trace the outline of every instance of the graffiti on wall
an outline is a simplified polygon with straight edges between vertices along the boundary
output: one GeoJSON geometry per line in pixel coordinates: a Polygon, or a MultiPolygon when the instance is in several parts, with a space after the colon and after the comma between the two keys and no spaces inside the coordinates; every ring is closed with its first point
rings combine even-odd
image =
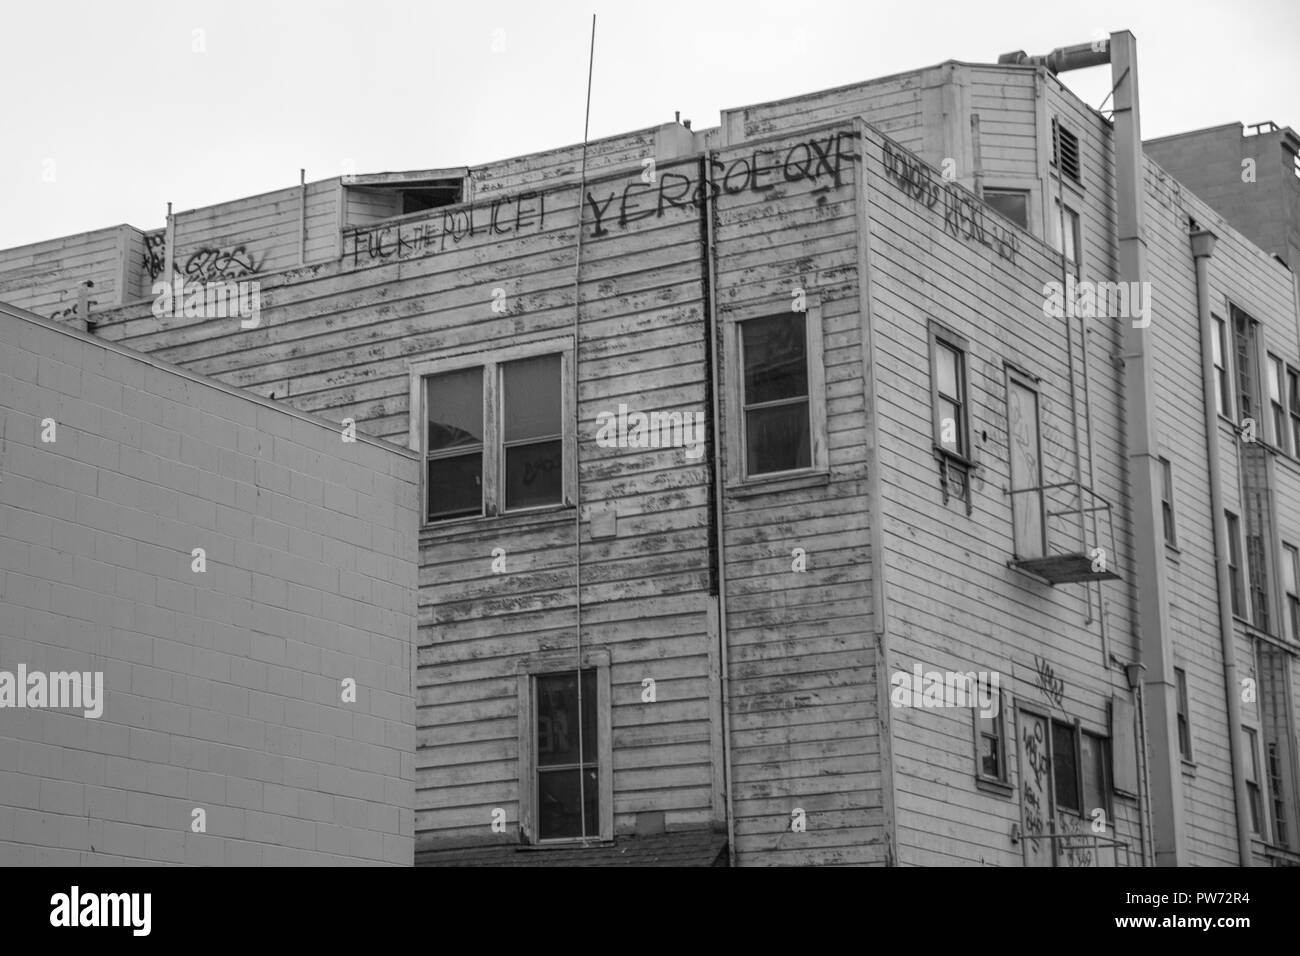
{"type": "Polygon", "coordinates": [[[1035,675],[1036,685],[1046,698],[1058,707],[1063,709],[1065,686],[1064,680],[1056,676],[1052,667],[1046,660],[1034,655],[1035,675]]]}
{"type": "MultiPolygon", "coordinates": [[[[253,255],[247,251],[243,244],[230,249],[222,249],[214,247],[203,247],[194,251],[187,259],[183,271],[173,263],[174,271],[182,277],[185,282],[196,282],[203,283],[233,279],[255,274],[259,271],[259,264],[253,255]]],[[[265,263],[265,255],[261,261],[265,263]]]]}
{"type": "Polygon", "coordinates": [[[1027,865],[1052,866],[1050,841],[1045,839],[1051,815],[1050,800],[1047,785],[1051,778],[1047,742],[1047,724],[1042,718],[1021,712],[1019,740],[1023,839],[1027,865]]]}
{"type": "Polygon", "coordinates": [[[158,279],[164,270],[166,250],[166,231],[160,231],[144,235],[145,248],[142,259],[142,267],[149,277],[150,284],[158,279]]]}
{"type": "MultiPolygon", "coordinates": [[[[846,161],[856,158],[850,147],[857,134],[843,130],[815,136],[787,147],[758,149],[727,162],[714,158],[702,178],[698,163],[681,163],[674,169],[661,170],[651,181],[641,173],[630,174],[621,184],[593,186],[582,195],[582,216],[587,238],[596,240],[641,220],[661,218],[674,210],[697,210],[720,195],[734,196],[746,192],[762,196],[784,184],[809,183],[821,202],[825,193],[842,185],[846,161]]],[[[361,227],[345,234],[344,258],[354,266],[385,260],[398,260],[436,254],[476,236],[504,237],[539,233],[544,229],[548,199],[561,191],[577,193],[576,187],[568,185],[551,190],[526,191],[476,204],[471,201],[418,220],[361,227]]]]}
{"type": "Polygon", "coordinates": [[[913,200],[942,215],[945,231],[952,236],[979,243],[993,250],[1002,258],[1015,262],[1019,241],[1013,229],[986,215],[986,207],[973,195],[954,183],[943,181],[926,163],[895,148],[889,141],[884,143],[883,162],[886,177],[913,200]]]}
{"type": "MultiPolygon", "coordinates": [[[[78,317],[79,303],[73,303],[70,308],[65,309],[51,313],[50,319],[54,320],[65,320],[78,317]]],[[[97,300],[90,299],[87,303],[88,308],[97,304],[97,300]]]]}

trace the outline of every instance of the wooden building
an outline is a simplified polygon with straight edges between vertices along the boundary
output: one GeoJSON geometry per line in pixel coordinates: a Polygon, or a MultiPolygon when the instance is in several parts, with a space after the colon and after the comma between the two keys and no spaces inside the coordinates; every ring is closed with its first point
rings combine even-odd
{"type": "Polygon", "coordinates": [[[474,167],[339,178],[173,216],[160,233],[125,227],[0,253],[0,299],[54,313],[97,295],[88,317],[96,335],[410,448],[423,458],[416,728],[415,856],[420,863],[572,863],[576,852],[713,864],[723,843],[733,864],[1032,865],[1256,864],[1300,862],[1295,658],[1300,646],[1300,301],[1296,277],[1142,155],[1134,38],[1119,32],[1098,50],[936,67],[723,113],[720,127],[697,131],[675,123],[597,141],[580,145],[474,167]],[[263,320],[157,315],[148,286],[166,276],[259,283],[263,320]],[[1055,73],[1109,61],[1117,83],[1113,118],[1081,103],[1055,73]],[[976,676],[993,705],[935,690],[930,674],[976,676]]]}

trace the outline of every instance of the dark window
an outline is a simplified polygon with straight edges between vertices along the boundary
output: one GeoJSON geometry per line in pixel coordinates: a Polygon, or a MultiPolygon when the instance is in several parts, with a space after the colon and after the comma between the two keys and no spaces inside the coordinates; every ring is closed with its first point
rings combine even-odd
{"type": "Polygon", "coordinates": [[[1243,613],[1245,598],[1241,566],[1241,552],[1239,520],[1237,516],[1229,512],[1225,512],[1228,553],[1228,564],[1232,611],[1234,616],[1240,617],[1243,613]]]}
{"type": "Polygon", "coordinates": [[[741,344],[743,371],[743,403],[746,471],[748,476],[794,471],[811,467],[811,432],[806,320],[803,312],[749,320],[741,323],[741,344]]]}
{"type": "Polygon", "coordinates": [[[1173,491],[1172,468],[1170,462],[1164,458],[1159,458],[1162,474],[1162,512],[1165,543],[1172,548],[1177,546],[1174,506],[1173,505],[1173,491]]]}
{"type": "Polygon", "coordinates": [[[1018,190],[985,188],[982,193],[985,203],[1008,219],[1027,230],[1029,216],[1028,212],[1029,192],[1025,190],[1018,190]]]}
{"type": "Polygon", "coordinates": [[[504,502],[506,511],[561,503],[563,484],[563,447],[561,418],[562,396],[561,359],[559,355],[546,355],[502,364],[504,502]]]}
{"type": "Polygon", "coordinates": [[[461,202],[461,186],[458,184],[445,186],[401,190],[403,215],[420,212],[461,202]]]}
{"type": "Polygon", "coordinates": [[[1285,452],[1288,448],[1289,432],[1289,421],[1283,393],[1284,367],[1282,360],[1270,354],[1268,358],[1268,386],[1273,425],[1273,435],[1276,446],[1285,452]]]}
{"type": "Polygon", "coordinates": [[[997,697],[997,712],[991,716],[984,716],[977,707],[974,712],[977,731],[977,776],[1004,784],[1007,780],[1007,766],[1005,722],[1000,693],[997,697]]]}
{"type": "Polygon", "coordinates": [[[1180,753],[1183,759],[1192,761],[1192,751],[1186,673],[1183,669],[1175,668],[1177,725],[1180,753]]]}
{"type": "Polygon", "coordinates": [[[1078,278],[1080,271],[1081,226],[1078,212],[1057,200],[1056,205],[1056,216],[1052,223],[1053,246],[1062,253],[1070,267],[1070,271],[1078,278]]]}
{"type": "Polygon", "coordinates": [[[1054,120],[1052,129],[1053,133],[1053,163],[1063,175],[1081,185],[1081,171],[1079,141],[1077,135],[1068,129],[1058,120],[1054,120]]]}
{"type": "Polygon", "coordinates": [[[1060,808],[1080,812],[1080,785],[1075,728],[1068,724],[1052,721],[1052,757],[1056,804],[1060,808]]]}
{"type": "Polygon", "coordinates": [[[1300,372],[1288,366],[1287,372],[1289,411],[1291,429],[1292,449],[1293,454],[1300,458],[1300,372]]]}
{"type": "Polygon", "coordinates": [[[1285,794],[1283,779],[1282,761],[1277,740],[1267,740],[1266,745],[1266,764],[1273,807],[1273,820],[1276,843],[1281,846],[1289,846],[1285,794]]]}
{"type": "Polygon", "coordinates": [[[572,671],[535,676],[537,771],[537,837],[542,840],[581,837],[599,833],[599,769],[597,763],[597,713],[598,703],[595,667],[581,670],[581,704],[579,700],[578,674],[572,671]]]}
{"type": "Polygon", "coordinates": [[[429,376],[426,380],[426,422],[427,516],[429,521],[483,513],[482,475],[483,453],[483,369],[477,367],[429,376]]]}
{"type": "Polygon", "coordinates": [[[1231,310],[1236,361],[1238,412],[1242,419],[1251,418],[1258,420],[1258,402],[1256,395],[1258,381],[1255,345],[1258,324],[1246,314],[1234,306],[1231,310]]]}
{"type": "Polygon", "coordinates": [[[939,461],[941,483],[946,503],[950,496],[966,502],[970,512],[968,383],[965,341],[932,323],[930,335],[932,422],[935,454],[939,461]]]}
{"type": "Polygon", "coordinates": [[[1245,778],[1249,801],[1249,808],[1252,833],[1261,834],[1262,805],[1258,751],[1258,740],[1256,732],[1250,728],[1243,728],[1243,747],[1245,751],[1245,778]]]}
{"type": "Polygon", "coordinates": [[[1095,809],[1101,808],[1109,819],[1112,813],[1109,797],[1110,789],[1108,779],[1108,739],[1088,732],[1083,732],[1080,737],[1081,753],[1081,771],[1083,794],[1083,815],[1089,818],[1095,809]]]}

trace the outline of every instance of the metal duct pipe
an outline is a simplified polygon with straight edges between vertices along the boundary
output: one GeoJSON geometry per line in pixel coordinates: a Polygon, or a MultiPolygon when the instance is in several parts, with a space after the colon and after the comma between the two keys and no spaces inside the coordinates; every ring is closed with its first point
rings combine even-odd
{"type": "Polygon", "coordinates": [[[1106,64],[1110,62],[1109,42],[1102,43],[1102,49],[1097,49],[1098,43],[1094,41],[1065,47],[1058,47],[1046,55],[1030,56],[1022,50],[1004,54],[998,58],[998,64],[1045,66],[1054,75],[1063,72],[1106,64]]]}

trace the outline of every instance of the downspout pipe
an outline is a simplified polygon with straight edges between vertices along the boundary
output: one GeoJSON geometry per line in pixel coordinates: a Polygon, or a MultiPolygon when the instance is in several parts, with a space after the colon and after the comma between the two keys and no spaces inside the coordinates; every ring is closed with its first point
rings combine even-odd
{"type": "Polygon", "coordinates": [[[1224,685],[1229,732],[1229,747],[1236,811],[1236,825],[1240,866],[1253,866],[1252,842],[1248,817],[1249,807],[1241,733],[1241,707],[1234,642],[1234,627],[1231,612],[1228,560],[1228,546],[1223,525],[1224,502],[1219,454],[1219,429],[1216,398],[1217,384],[1212,352],[1215,333],[1213,326],[1209,285],[1209,265],[1215,249],[1216,237],[1210,230],[1199,229],[1191,234],[1192,254],[1194,258],[1200,337],[1205,429],[1211,516],[1213,532],[1220,633],[1223,659],[1224,685]]]}
{"type": "Polygon", "coordinates": [[[716,288],[716,228],[715,213],[716,195],[708,175],[717,153],[710,151],[701,158],[700,167],[701,202],[705,225],[704,267],[706,272],[705,297],[705,333],[710,336],[709,347],[711,379],[711,405],[714,460],[713,500],[716,543],[718,591],[718,631],[723,753],[723,781],[729,866],[736,867],[733,798],[730,715],[730,684],[729,680],[726,565],[723,488],[724,484],[720,397],[720,379],[717,341],[716,288]]]}

